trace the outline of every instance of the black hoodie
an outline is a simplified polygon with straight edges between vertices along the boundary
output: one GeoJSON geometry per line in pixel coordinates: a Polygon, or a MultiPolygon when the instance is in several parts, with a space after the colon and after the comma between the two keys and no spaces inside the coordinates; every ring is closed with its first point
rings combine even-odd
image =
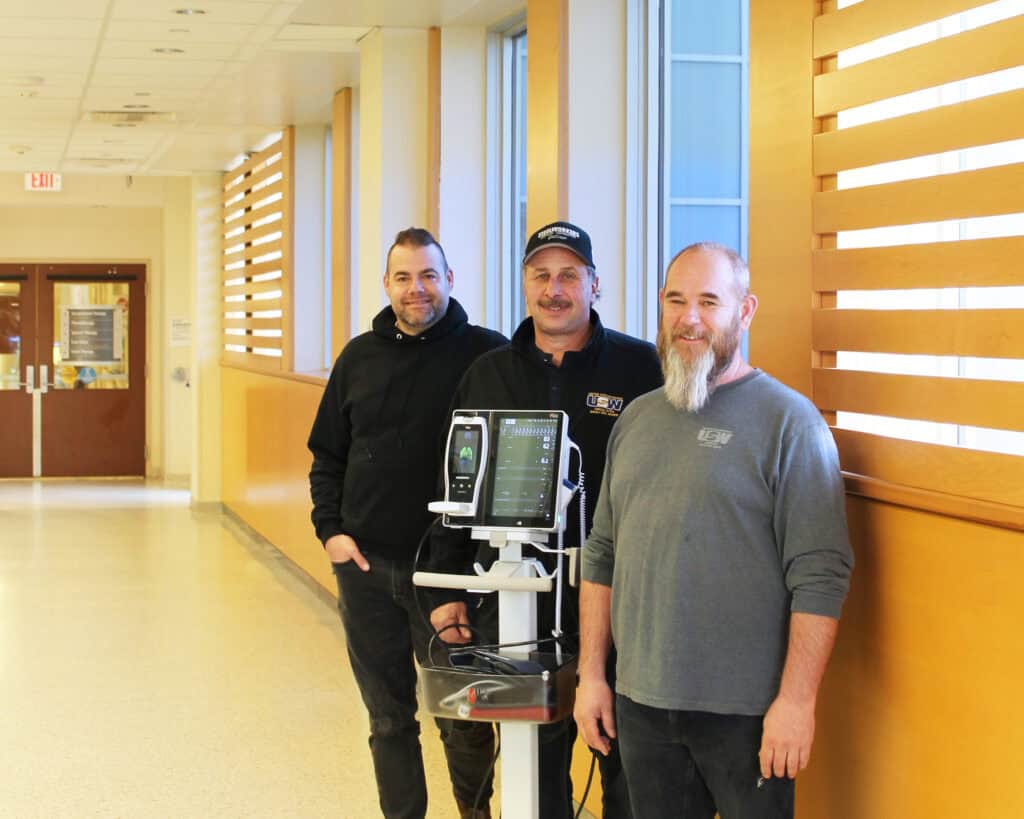
{"type": "Polygon", "coordinates": [[[398,330],[393,310],[388,306],[373,319],[373,329],[348,343],[334,365],[307,443],[314,457],[309,479],[313,504],[312,520],[322,543],[340,532],[352,536],[362,551],[393,559],[411,559],[419,540],[432,518],[426,504],[435,498],[440,455],[439,445],[453,393],[467,367],[481,354],[507,342],[499,333],[469,324],[465,310],[452,298],[445,315],[436,325],[413,337],[398,330]]]}
{"type": "MultiPolygon", "coordinates": [[[[467,371],[454,395],[452,409],[548,409],[565,411],[569,418],[568,435],[582,450],[586,493],[585,530],[589,532],[603,477],[608,436],[620,413],[636,397],[661,386],[664,381],[655,345],[603,327],[596,311],[591,310],[592,335],[582,350],[564,352],[560,367],[553,364],[553,357],[536,347],[533,320],[528,317],[515,332],[510,344],[481,356],[467,371]]],[[[487,545],[470,541],[466,529],[446,529],[438,524],[433,530],[425,566],[433,570],[460,573],[470,572],[474,558],[488,567],[497,553],[487,545]]],[[[578,496],[568,508],[564,544],[567,548],[580,546],[578,496]]],[[[448,590],[431,590],[430,598],[434,606],[465,596],[448,590]]],[[[555,564],[548,554],[540,558],[552,570],[555,564]]],[[[553,601],[548,607],[553,614],[553,601]]]]}

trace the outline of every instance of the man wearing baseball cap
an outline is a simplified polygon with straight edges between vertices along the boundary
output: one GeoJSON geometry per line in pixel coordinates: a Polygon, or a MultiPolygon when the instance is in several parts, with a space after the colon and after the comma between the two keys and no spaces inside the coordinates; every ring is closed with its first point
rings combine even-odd
{"type": "MultiPolygon", "coordinates": [[[[515,331],[511,343],[480,356],[463,375],[451,408],[496,409],[548,409],[565,411],[569,418],[569,436],[581,447],[587,491],[586,530],[591,530],[593,506],[601,488],[607,439],[618,415],[633,399],[662,385],[662,372],[654,345],[604,327],[594,307],[600,291],[590,236],[580,227],[560,220],[539,228],[529,239],[523,258],[522,283],[529,316],[515,331]]],[[[540,727],[540,816],[544,819],[569,819],[573,816],[569,768],[576,728],[572,719],[540,727]]],[[[495,551],[485,544],[477,555],[477,545],[462,531],[435,527],[431,540],[431,569],[469,573],[476,558],[485,566],[494,561],[495,551]]],[[[485,596],[471,618],[464,596],[435,592],[431,622],[435,629],[469,623],[496,640],[497,596],[485,596]]],[[[629,800],[616,747],[607,757],[599,757],[603,788],[603,817],[613,819],[630,816],[629,800]]],[[[578,589],[567,588],[563,599],[562,626],[571,649],[575,650],[578,633],[578,589]]],[[[555,621],[555,595],[538,595],[538,636],[550,637],[555,621]]],[[[579,547],[578,498],[568,509],[565,548],[579,547]]],[[[443,634],[446,642],[469,641],[469,630],[450,628],[443,634]]],[[[551,571],[555,566],[552,556],[537,554],[551,571]]]]}

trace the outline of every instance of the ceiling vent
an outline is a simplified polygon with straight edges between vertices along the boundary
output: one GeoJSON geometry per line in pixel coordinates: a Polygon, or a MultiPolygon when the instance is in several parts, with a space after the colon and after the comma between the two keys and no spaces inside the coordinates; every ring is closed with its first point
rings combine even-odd
{"type": "Polygon", "coordinates": [[[115,111],[90,111],[85,114],[83,120],[91,122],[114,125],[123,124],[172,123],[177,122],[177,114],[173,112],[145,111],[115,111]]]}

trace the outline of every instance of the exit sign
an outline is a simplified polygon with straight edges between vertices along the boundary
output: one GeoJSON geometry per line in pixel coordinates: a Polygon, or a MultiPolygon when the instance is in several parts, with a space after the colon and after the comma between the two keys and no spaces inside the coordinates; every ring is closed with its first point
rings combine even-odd
{"type": "Polygon", "coordinates": [[[25,190],[32,191],[61,191],[62,187],[62,178],[61,174],[46,172],[27,172],[25,175],[25,190]]]}

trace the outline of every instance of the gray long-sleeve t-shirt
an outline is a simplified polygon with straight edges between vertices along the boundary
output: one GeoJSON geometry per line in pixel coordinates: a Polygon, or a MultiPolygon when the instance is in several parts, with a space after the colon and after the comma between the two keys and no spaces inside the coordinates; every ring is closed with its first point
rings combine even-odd
{"type": "Polygon", "coordinates": [[[817,410],[806,398],[757,370],[716,389],[698,414],[676,410],[660,388],[635,400],[620,417],[609,438],[605,477],[591,533],[583,551],[583,579],[612,587],[612,633],[618,653],[616,690],[636,702],[657,708],[751,715],[763,714],[777,694],[787,647],[790,611],[838,617],[848,589],[853,560],[846,526],[844,489],[833,437],[817,410]]]}

